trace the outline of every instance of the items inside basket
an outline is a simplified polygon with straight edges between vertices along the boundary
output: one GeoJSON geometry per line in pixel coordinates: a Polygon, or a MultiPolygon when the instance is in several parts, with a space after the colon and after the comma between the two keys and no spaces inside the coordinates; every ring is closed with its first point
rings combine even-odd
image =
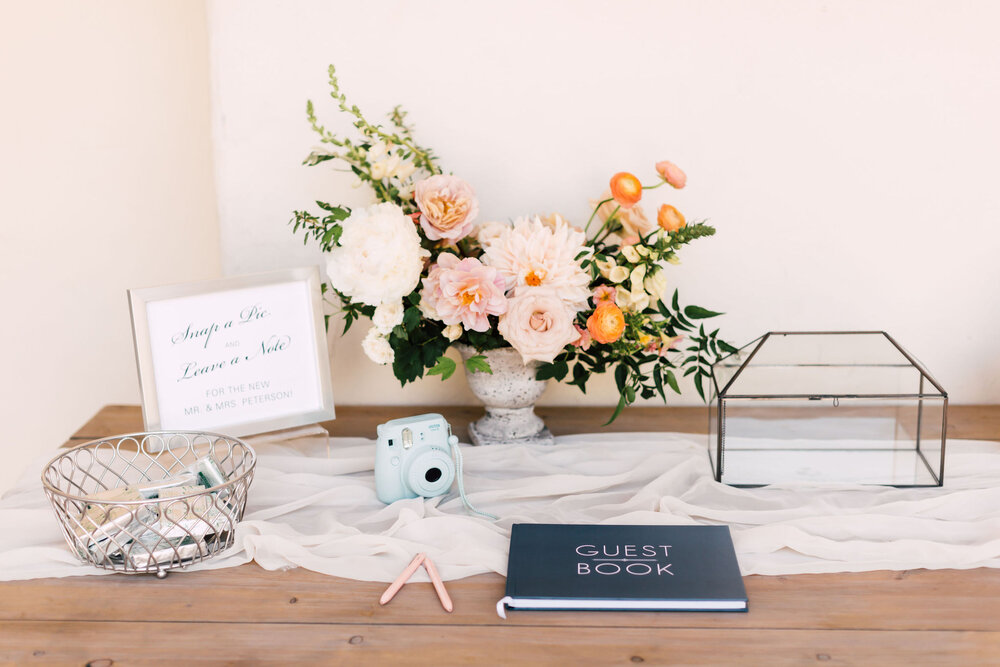
{"type": "Polygon", "coordinates": [[[223,487],[227,478],[213,456],[204,456],[177,473],[162,479],[110,488],[89,494],[78,515],[69,517],[77,552],[85,560],[130,571],[157,571],[203,558],[231,544],[232,533],[238,521],[237,507],[230,503],[230,489],[223,487]]]}

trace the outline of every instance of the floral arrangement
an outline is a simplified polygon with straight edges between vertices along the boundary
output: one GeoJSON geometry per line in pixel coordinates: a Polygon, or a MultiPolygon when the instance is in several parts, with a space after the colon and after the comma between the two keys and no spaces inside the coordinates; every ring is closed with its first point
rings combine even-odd
{"type": "MultiPolygon", "coordinates": [[[[523,216],[507,222],[480,219],[479,204],[472,186],[457,176],[443,173],[433,152],[417,143],[404,111],[398,106],[388,115],[388,125],[371,124],[356,106],[349,105],[331,65],[329,72],[332,99],[351,117],[359,138],[339,136],[318,123],[312,102],[307,105],[307,117],[322,144],[305,159],[307,166],[333,161],[354,173],[357,186],[369,186],[378,202],[359,210],[317,201],[320,212],[294,211],[293,230],[317,242],[328,255],[328,284],[323,290],[343,312],[345,333],[362,316],[372,321],[362,345],[367,356],[378,364],[389,364],[402,385],[428,374],[448,378],[457,364],[444,353],[454,343],[464,343],[481,352],[509,346],[517,350],[525,363],[537,362],[537,379],[568,380],[583,391],[591,374],[613,371],[621,398],[609,422],[638,398],[666,397],[665,388],[680,393],[678,377],[690,375],[703,400],[711,363],[735,349],[699,322],[721,314],[694,305],[681,307],[677,291],[668,292],[670,266],[678,263],[678,249],[696,239],[714,234],[716,229],[702,222],[690,222],[671,204],[661,204],[652,220],[639,205],[645,193],[665,185],[678,189],[686,187],[686,173],[669,161],[656,163],[656,182],[647,186],[629,172],[615,173],[602,197],[591,201],[593,212],[581,227],[556,214],[523,216]]],[[[470,372],[493,372],[481,353],[465,360],[470,372]]]]}

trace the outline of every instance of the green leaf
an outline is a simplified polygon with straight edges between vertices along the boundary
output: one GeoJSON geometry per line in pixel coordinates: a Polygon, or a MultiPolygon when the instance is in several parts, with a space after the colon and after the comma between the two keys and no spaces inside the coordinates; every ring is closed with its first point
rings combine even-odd
{"type": "Polygon", "coordinates": [[[693,319],[704,319],[718,316],[724,314],[722,313],[713,311],[697,306],[691,305],[693,306],[688,306],[683,310],[686,316],[693,319]]]}
{"type": "Polygon", "coordinates": [[[738,352],[737,348],[722,340],[717,340],[719,348],[725,352],[730,354],[738,352]]]}
{"type": "Polygon", "coordinates": [[[565,377],[568,372],[568,365],[565,360],[561,359],[553,362],[541,364],[536,372],[536,380],[540,380],[556,379],[556,381],[560,381],[565,377]]]}
{"type": "Polygon", "coordinates": [[[586,383],[589,377],[589,374],[585,366],[581,363],[577,363],[573,368],[573,380],[571,383],[579,387],[582,393],[586,394],[586,383]]]}
{"type": "Polygon", "coordinates": [[[468,370],[473,373],[478,372],[483,372],[489,374],[493,374],[492,368],[484,355],[475,355],[465,360],[465,365],[468,370]]]}
{"type": "Polygon", "coordinates": [[[666,379],[668,384],[677,394],[682,394],[678,384],[677,380],[673,372],[667,369],[666,375],[666,379]]]}
{"type": "Polygon", "coordinates": [[[624,393],[628,373],[628,369],[626,365],[620,363],[615,370],[615,378],[617,387],[620,393],[624,393]]]}
{"type": "Polygon", "coordinates": [[[607,422],[602,425],[604,426],[610,425],[620,414],[624,408],[626,404],[625,398],[624,394],[621,395],[617,405],[613,413],[607,422]]]}
{"type": "MultiPolygon", "coordinates": [[[[448,379],[455,371],[457,367],[455,361],[445,355],[441,355],[438,359],[436,365],[427,371],[427,375],[441,375],[442,381],[448,379]]],[[[486,363],[487,369],[490,367],[486,363]]],[[[481,358],[485,361],[485,357],[481,358]]]]}
{"type": "Polygon", "coordinates": [[[321,241],[321,245],[325,248],[331,248],[338,243],[343,231],[342,227],[339,225],[334,225],[323,234],[321,241]]]}
{"type": "Polygon", "coordinates": [[[316,201],[316,204],[321,208],[329,212],[331,217],[335,221],[340,221],[346,219],[351,214],[351,209],[346,207],[333,206],[327,203],[316,201]]]}
{"type": "Polygon", "coordinates": [[[656,366],[654,370],[653,374],[656,390],[660,395],[663,401],[666,402],[666,400],[663,383],[662,373],[662,369],[660,366],[656,366]]]}
{"type": "Polygon", "coordinates": [[[421,318],[421,314],[418,308],[414,307],[411,307],[404,310],[403,325],[407,332],[411,332],[419,325],[421,318]]]}
{"type": "Polygon", "coordinates": [[[702,384],[702,375],[699,373],[694,376],[694,382],[696,389],[701,397],[703,401],[706,401],[704,391],[702,384]]]}
{"type": "Polygon", "coordinates": [[[407,339],[401,339],[394,336],[389,338],[389,342],[394,352],[394,357],[392,367],[395,376],[404,387],[407,382],[412,382],[422,376],[424,368],[421,357],[420,349],[416,347],[407,339]]]}

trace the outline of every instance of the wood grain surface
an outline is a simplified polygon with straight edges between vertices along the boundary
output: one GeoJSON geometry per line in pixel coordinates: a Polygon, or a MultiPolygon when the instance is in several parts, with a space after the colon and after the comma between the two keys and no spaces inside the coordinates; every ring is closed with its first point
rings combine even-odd
{"type": "MultiPolygon", "coordinates": [[[[339,579],[300,569],[272,572],[251,564],[223,570],[172,574],[162,581],[143,576],[107,575],[0,583],[0,661],[4,664],[182,664],[199,661],[215,664],[265,663],[280,664],[654,664],[1000,664],[1000,570],[879,572],[744,578],[751,605],[749,613],[549,612],[510,612],[506,622],[496,616],[495,603],[502,595],[505,580],[497,575],[482,575],[448,583],[456,612],[443,612],[429,584],[409,584],[384,608],[376,600],[386,584],[339,579]]],[[[481,409],[470,407],[346,407],[338,407],[338,420],[325,425],[333,435],[371,436],[377,423],[421,410],[442,412],[460,433],[481,409]]],[[[705,408],[636,408],[627,411],[611,430],[704,432],[708,422],[705,408]]],[[[1000,406],[957,406],[949,412],[949,437],[1000,440],[1000,406]]],[[[143,428],[137,406],[108,406],[75,433],[65,445],[143,428]]],[[[589,408],[542,408],[538,410],[556,434],[597,431],[607,415],[589,408]]]]}

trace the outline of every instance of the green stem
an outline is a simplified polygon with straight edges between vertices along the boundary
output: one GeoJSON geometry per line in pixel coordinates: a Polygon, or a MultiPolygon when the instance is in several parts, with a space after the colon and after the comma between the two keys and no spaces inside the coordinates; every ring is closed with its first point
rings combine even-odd
{"type": "Polygon", "coordinates": [[[601,206],[613,200],[613,198],[609,198],[601,201],[598,204],[594,209],[592,213],[585,226],[584,230],[585,234],[589,228],[589,226],[596,215],[601,206]]]}
{"type": "Polygon", "coordinates": [[[661,180],[658,184],[651,186],[642,186],[643,191],[644,190],[650,190],[658,188],[667,183],[666,182],[665,180],[661,180]]]}
{"type": "Polygon", "coordinates": [[[593,242],[595,246],[600,242],[608,237],[611,233],[609,225],[610,222],[621,208],[620,204],[612,212],[597,233],[593,242]],[[606,232],[601,236],[602,231],[606,232]]]}

